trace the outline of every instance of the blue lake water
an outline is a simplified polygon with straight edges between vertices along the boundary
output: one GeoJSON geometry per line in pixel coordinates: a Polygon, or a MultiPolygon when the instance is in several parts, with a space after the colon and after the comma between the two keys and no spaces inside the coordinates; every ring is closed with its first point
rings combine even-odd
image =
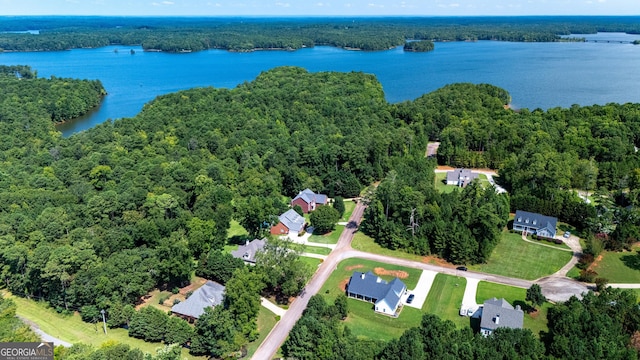
{"type": "MultiPolygon", "coordinates": [[[[588,42],[572,43],[520,43],[488,41],[436,43],[435,51],[426,53],[405,53],[401,47],[377,52],[348,51],[330,47],[307,48],[292,52],[280,51],[260,51],[248,53],[235,53],[219,50],[180,54],[144,52],[138,47],[109,47],[58,52],[0,53],[0,64],[8,65],[25,64],[38,71],[39,78],[51,76],[101,80],[108,93],[99,109],[88,116],[59,126],[65,136],[90,128],[104,120],[135,116],[145,103],[159,95],[190,88],[207,86],[231,88],[243,82],[253,80],[260,72],[279,66],[289,65],[302,67],[312,72],[325,71],[358,71],[374,74],[382,84],[388,101],[393,102],[412,100],[447,84],[459,82],[490,83],[508,90],[512,97],[512,106],[519,108],[539,108],[568,107],[574,104],[585,105],[633,102],[640,102],[640,46],[627,43],[588,42]]],[[[613,38],[625,41],[640,39],[640,35],[613,34],[613,38]]],[[[590,35],[590,39],[612,37],[606,34],[590,35]]]]}

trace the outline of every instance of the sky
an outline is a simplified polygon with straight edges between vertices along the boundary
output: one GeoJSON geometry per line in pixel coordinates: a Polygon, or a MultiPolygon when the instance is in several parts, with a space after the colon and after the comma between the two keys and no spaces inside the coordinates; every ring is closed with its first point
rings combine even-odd
{"type": "Polygon", "coordinates": [[[0,15],[104,15],[133,16],[304,16],[308,15],[331,16],[471,16],[494,15],[498,16],[531,15],[640,15],[640,0],[401,0],[263,0],[259,1],[247,0],[242,1],[216,0],[0,0],[0,15]]]}

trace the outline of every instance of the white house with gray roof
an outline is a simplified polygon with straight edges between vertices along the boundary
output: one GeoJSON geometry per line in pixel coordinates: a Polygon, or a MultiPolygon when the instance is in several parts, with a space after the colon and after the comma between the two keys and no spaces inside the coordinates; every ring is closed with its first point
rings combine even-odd
{"type": "Polygon", "coordinates": [[[468,169],[461,169],[459,168],[452,171],[447,172],[446,177],[446,181],[447,185],[453,185],[463,187],[467,186],[470,183],[475,179],[479,177],[479,174],[472,171],[468,169]]]}
{"type": "Polygon", "coordinates": [[[498,328],[502,327],[518,329],[523,327],[524,312],[523,312],[518,304],[515,308],[504,299],[505,298],[499,299],[493,298],[485,301],[482,310],[480,327],[480,331],[483,336],[488,336],[498,328]]]}
{"type": "Polygon", "coordinates": [[[366,273],[358,272],[354,272],[346,288],[346,293],[348,297],[373,303],[375,311],[386,315],[397,316],[397,311],[400,304],[401,297],[407,289],[405,284],[399,278],[395,278],[389,282],[383,280],[370,271],[366,273]]]}
{"type": "Polygon", "coordinates": [[[171,312],[190,321],[197,319],[204,313],[205,308],[217,306],[223,302],[225,287],[218,283],[211,281],[207,281],[204,285],[194,291],[191,296],[171,308],[171,312]]]}
{"type": "Polygon", "coordinates": [[[240,245],[237,250],[230,252],[233,257],[242,259],[245,263],[252,264],[256,264],[256,254],[264,249],[266,242],[266,238],[261,239],[255,239],[250,242],[247,239],[245,245],[240,245]]]}
{"type": "Polygon", "coordinates": [[[520,232],[525,232],[529,234],[534,234],[540,237],[549,238],[554,238],[556,235],[557,218],[520,210],[517,210],[513,222],[513,230],[520,232]]]}

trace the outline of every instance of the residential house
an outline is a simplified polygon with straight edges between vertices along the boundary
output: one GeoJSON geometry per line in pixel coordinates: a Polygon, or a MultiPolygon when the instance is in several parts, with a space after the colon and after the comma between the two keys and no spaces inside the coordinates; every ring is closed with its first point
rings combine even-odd
{"type": "Polygon", "coordinates": [[[218,283],[211,281],[207,281],[204,285],[197,289],[185,300],[175,305],[171,309],[172,313],[173,313],[191,322],[192,322],[199,318],[204,312],[206,307],[214,307],[222,303],[224,294],[225,287],[218,283]]]}
{"type": "Polygon", "coordinates": [[[556,230],[557,218],[520,210],[517,210],[515,216],[513,223],[513,230],[530,234],[534,234],[540,237],[553,239],[556,235],[556,230]]]}
{"type": "Polygon", "coordinates": [[[279,223],[271,227],[270,233],[273,235],[282,235],[297,236],[304,228],[305,222],[305,218],[301,216],[292,209],[290,209],[279,216],[279,223]]]}
{"type": "Polygon", "coordinates": [[[446,180],[447,185],[453,185],[461,187],[465,187],[466,186],[475,179],[479,177],[479,173],[475,173],[468,169],[456,169],[448,172],[447,171],[446,180]]]}
{"type": "Polygon", "coordinates": [[[233,257],[242,259],[245,263],[252,264],[256,264],[256,253],[263,250],[266,243],[266,238],[261,239],[255,239],[250,242],[247,240],[245,244],[239,246],[237,250],[230,252],[233,257]]]}
{"type": "Polygon", "coordinates": [[[405,284],[399,278],[395,278],[389,282],[383,280],[370,271],[366,273],[358,272],[354,272],[346,288],[347,296],[353,298],[373,303],[375,311],[381,313],[393,316],[396,316],[398,308],[401,302],[401,298],[407,289],[405,284]]]}
{"type": "Polygon", "coordinates": [[[523,328],[524,313],[518,304],[515,308],[504,299],[498,299],[494,297],[494,298],[485,301],[483,305],[480,326],[480,331],[483,336],[488,336],[496,329],[502,327],[518,329],[523,328]]]}
{"type": "Polygon", "coordinates": [[[315,210],[319,205],[326,205],[328,202],[328,197],[323,194],[316,194],[311,190],[307,188],[299,193],[291,202],[292,209],[295,205],[299,205],[302,209],[304,213],[308,213],[315,210]]]}

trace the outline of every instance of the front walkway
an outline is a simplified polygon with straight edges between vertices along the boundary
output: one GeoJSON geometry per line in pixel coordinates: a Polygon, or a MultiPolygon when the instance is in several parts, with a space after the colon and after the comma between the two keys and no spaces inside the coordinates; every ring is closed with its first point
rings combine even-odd
{"type": "Polygon", "coordinates": [[[286,313],[286,310],[279,307],[263,297],[261,297],[261,305],[269,310],[275,314],[281,317],[286,313]]]}
{"type": "Polygon", "coordinates": [[[407,296],[403,296],[403,300],[405,303],[405,306],[421,309],[427,297],[436,275],[437,275],[437,272],[428,270],[423,270],[414,290],[409,291],[409,294],[414,294],[414,298],[411,304],[406,303],[407,296]]]}

